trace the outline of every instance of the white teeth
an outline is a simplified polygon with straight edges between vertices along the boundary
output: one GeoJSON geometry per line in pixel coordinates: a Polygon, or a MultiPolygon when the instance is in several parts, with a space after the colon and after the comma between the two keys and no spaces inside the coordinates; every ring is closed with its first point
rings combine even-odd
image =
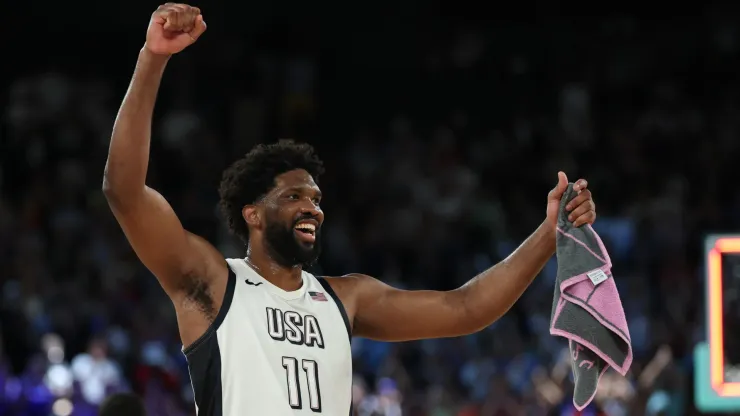
{"type": "Polygon", "coordinates": [[[299,223],[295,228],[299,230],[303,230],[311,232],[311,233],[315,232],[316,227],[315,226],[314,224],[306,223],[299,223]]]}

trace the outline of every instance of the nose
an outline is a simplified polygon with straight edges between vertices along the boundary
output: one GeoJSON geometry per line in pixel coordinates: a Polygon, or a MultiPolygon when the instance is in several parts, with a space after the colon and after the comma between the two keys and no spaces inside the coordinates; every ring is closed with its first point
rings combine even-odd
{"type": "Polygon", "coordinates": [[[313,204],[306,204],[305,206],[301,207],[301,215],[304,217],[320,218],[324,215],[323,214],[320,208],[313,204]]]}
{"type": "Polygon", "coordinates": [[[301,204],[300,211],[302,215],[308,217],[308,216],[313,217],[319,217],[323,215],[321,208],[311,200],[305,200],[305,203],[301,204]]]}

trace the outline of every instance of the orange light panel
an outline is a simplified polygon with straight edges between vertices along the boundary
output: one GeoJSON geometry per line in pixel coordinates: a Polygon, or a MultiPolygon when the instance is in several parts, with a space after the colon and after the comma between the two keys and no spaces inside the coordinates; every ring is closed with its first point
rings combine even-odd
{"type": "Polygon", "coordinates": [[[740,397],[740,382],[724,382],[724,354],[723,295],[722,268],[721,257],[723,253],[740,253],[740,238],[728,238],[716,239],[714,247],[709,253],[707,258],[708,274],[708,302],[710,365],[710,377],[712,388],[722,397],[740,397]]]}

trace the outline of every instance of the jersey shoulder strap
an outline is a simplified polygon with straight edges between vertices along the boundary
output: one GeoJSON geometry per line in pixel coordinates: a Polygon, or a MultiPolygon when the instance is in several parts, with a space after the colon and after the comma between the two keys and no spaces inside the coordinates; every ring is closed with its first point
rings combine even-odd
{"type": "Polygon", "coordinates": [[[328,295],[332,298],[338,308],[344,322],[350,342],[351,344],[352,338],[352,331],[349,319],[345,308],[342,302],[326,278],[321,276],[315,276],[308,274],[314,277],[323,288],[328,295]]]}

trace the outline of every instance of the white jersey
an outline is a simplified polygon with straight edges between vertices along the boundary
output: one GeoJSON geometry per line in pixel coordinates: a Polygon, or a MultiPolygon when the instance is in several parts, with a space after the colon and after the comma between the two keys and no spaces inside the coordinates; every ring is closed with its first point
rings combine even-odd
{"type": "Polygon", "coordinates": [[[258,274],[242,259],[226,259],[230,268],[227,289],[221,309],[213,323],[206,333],[184,351],[188,361],[198,416],[274,416],[315,415],[345,416],[351,414],[352,368],[349,321],[343,306],[326,280],[306,272],[302,272],[303,284],[297,291],[287,292],[272,284],[258,274]]]}

